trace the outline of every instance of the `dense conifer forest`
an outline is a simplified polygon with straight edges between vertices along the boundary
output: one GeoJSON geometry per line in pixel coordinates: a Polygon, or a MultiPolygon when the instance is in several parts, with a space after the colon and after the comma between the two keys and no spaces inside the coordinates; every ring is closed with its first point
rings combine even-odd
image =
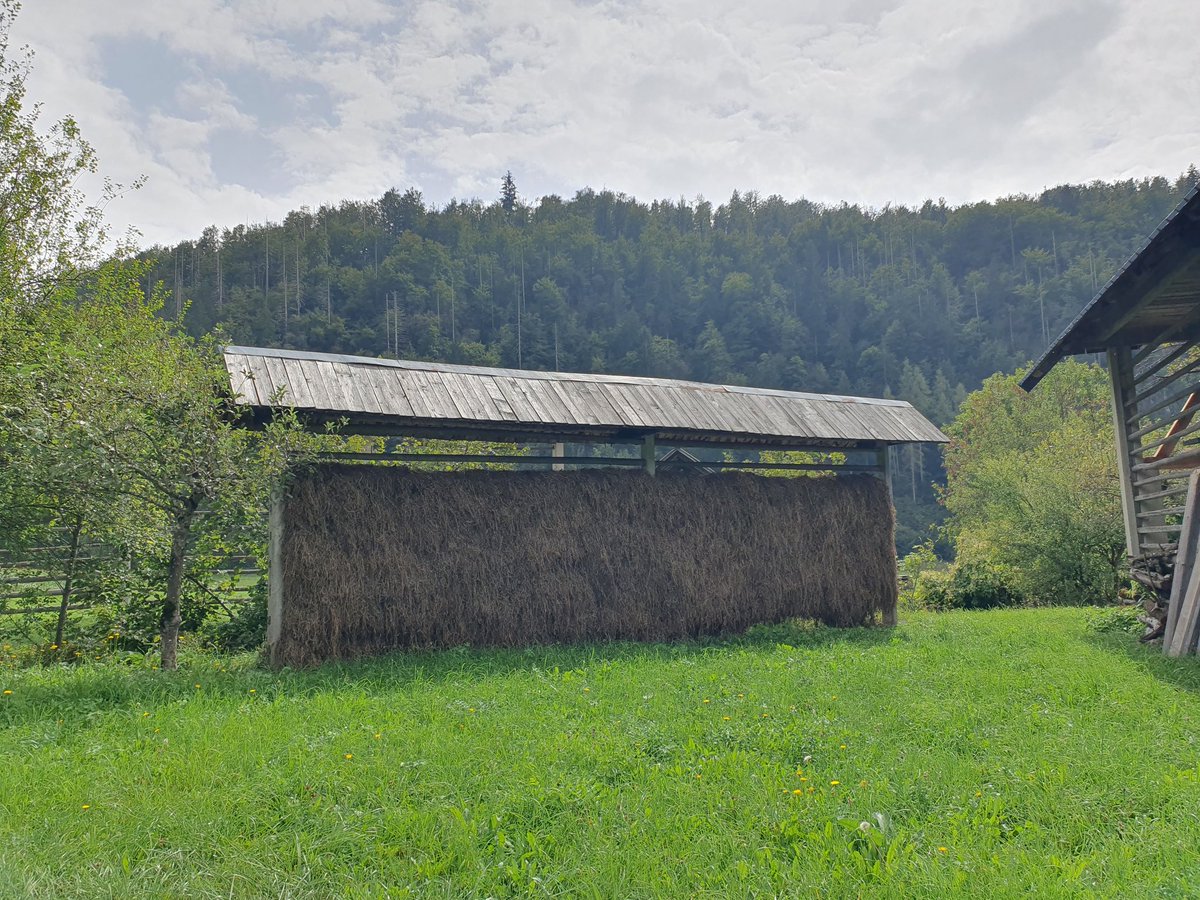
{"type": "MultiPolygon", "coordinates": [[[[501,181],[498,200],[428,205],[417,190],[390,190],[375,202],[350,202],[291,212],[282,222],[207,229],[197,240],[147,251],[153,263],[145,289],[161,284],[169,297],[165,308],[198,334],[220,325],[236,343],[508,367],[639,374],[810,391],[899,397],[910,401],[940,425],[951,421],[963,396],[996,371],[1011,371],[1037,356],[1200,177],[1194,168],[1179,177],[1053,187],[1036,196],[1015,196],[952,207],[943,202],[869,209],[737,192],[719,206],[703,199],[643,202],[613,191],[580,190],[571,200],[552,195],[523,203],[510,176],[501,181]]],[[[933,483],[940,475],[938,450],[903,451],[895,463],[900,547],[911,546],[938,517],[933,483]]]]}

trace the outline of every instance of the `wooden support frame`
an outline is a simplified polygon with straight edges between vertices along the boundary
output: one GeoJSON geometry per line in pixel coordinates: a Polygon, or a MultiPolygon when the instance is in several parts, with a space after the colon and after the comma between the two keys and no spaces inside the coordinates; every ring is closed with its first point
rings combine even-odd
{"type": "Polygon", "coordinates": [[[1136,425],[1136,405],[1132,406],[1135,414],[1130,415],[1130,400],[1133,390],[1133,367],[1131,350],[1127,347],[1108,349],[1107,354],[1113,404],[1114,430],[1117,448],[1121,498],[1127,553],[1131,558],[1142,555],[1142,541],[1138,527],[1129,436],[1136,425]]]}

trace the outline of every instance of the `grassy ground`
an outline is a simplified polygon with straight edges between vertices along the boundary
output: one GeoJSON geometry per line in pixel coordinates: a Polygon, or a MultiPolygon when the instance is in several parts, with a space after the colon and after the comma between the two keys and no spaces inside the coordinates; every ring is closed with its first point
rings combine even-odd
{"type": "Polygon", "coordinates": [[[177,677],[107,662],[71,669],[0,671],[0,896],[239,897],[505,896],[1018,895],[1196,896],[1200,889],[1200,662],[1166,660],[1123,637],[1091,634],[1082,609],[912,615],[897,631],[764,628],[743,639],[711,643],[420,654],[279,677],[253,669],[252,660],[190,657],[177,677]]]}

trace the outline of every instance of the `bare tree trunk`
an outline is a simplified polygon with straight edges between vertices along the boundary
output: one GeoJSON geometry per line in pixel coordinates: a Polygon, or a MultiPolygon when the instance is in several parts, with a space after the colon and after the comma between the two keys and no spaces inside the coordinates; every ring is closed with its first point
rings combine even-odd
{"type": "Polygon", "coordinates": [[[78,557],[79,541],[83,521],[81,516],[75,520],[71,535],[69,555],[64,574],[63,591],[59,608],[54,643],[61,650],[63,643],[68,610],[72,592],[74,575],[78,557]]]}
{"type": "Polygon", "coordinates": [[[177,668],[178,639],[181,625],[181,593],[187,558],[187,544],[192,523],[199,504],[199,496],[195,493],[183,503],[177,513],[173,527],[166,592],[160,625],[161,639],[161,666],[164,671],[171,671],[177,668]]]}

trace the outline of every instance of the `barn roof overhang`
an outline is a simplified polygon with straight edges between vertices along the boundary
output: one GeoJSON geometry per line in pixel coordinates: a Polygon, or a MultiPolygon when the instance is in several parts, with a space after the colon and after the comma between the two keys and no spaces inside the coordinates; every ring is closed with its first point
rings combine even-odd
{"type": "Polygon", "coordinates": [[[1028,372],[1020,385],[1031,391],[1058,361],[1068,356],[1120,348],[1200,339],[1200,184],[1196,185],[1143,244],[1084,308],[1028,372]]]}
{"type": "Polygon", "coordinates": [[[652,434],[662,444],[828,450],[876,449],[893,444],[946,442],[945,435],[909,404],[901,401],[827,395],[639,377],[515,370],[232,346],[223,353],[235,404],[247,408],[253,421],[266,422],[281,408],[293,408],[309,429],[320,430],[328,423],[341,423],[341,433],[512,442],[633,442],[652,434]]]}

